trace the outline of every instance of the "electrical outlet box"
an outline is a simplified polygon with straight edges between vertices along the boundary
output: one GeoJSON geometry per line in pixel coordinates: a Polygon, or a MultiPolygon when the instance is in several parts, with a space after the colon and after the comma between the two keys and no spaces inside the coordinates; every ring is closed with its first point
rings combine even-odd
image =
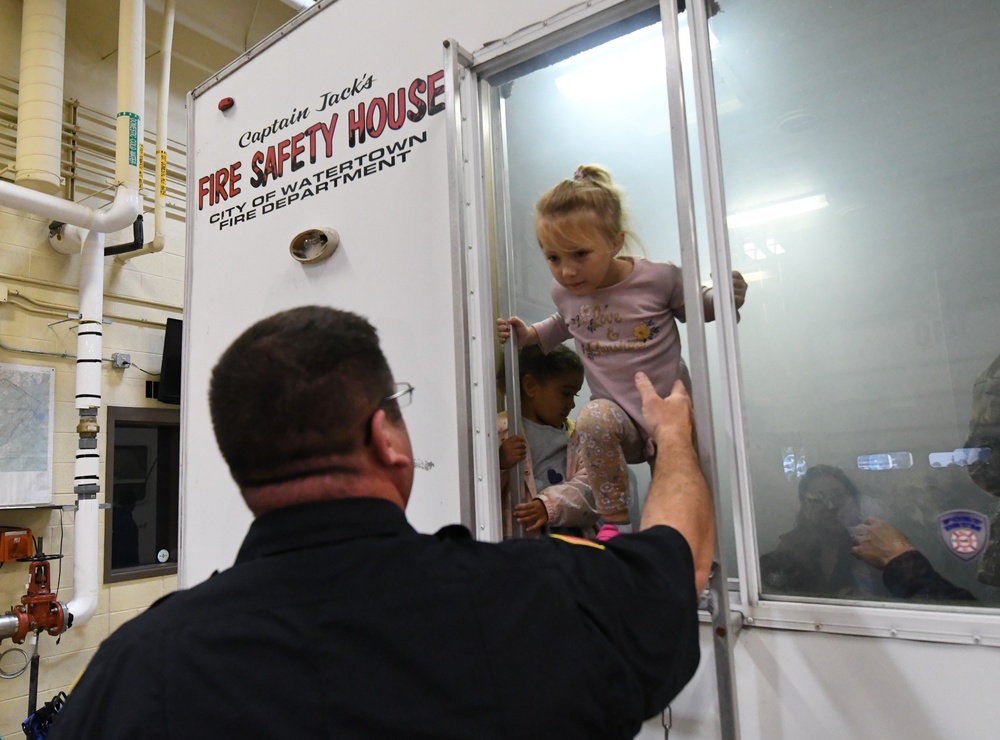
{"type": "Polygon", "coordinates": [[[130,353],[125,353],[117,352],[111,354],[112,363],[114,368],[123,369],[131,366],[130,353]]]}
{"type": "Polygon", "coordinates": [[[10,527],[0,527],[0,563],[27,557],[31,557],[34,553],[32,534],[30,529],[10,527]]]}

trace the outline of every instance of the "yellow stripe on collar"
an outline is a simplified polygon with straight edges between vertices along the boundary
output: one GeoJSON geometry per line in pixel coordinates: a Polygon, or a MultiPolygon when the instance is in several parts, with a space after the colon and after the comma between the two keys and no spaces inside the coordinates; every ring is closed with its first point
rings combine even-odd
{"type": "Polygon", "coordinates": [[[604,545],[593,541],[578,537],[556,534],[550,534],[549,537],[554,539],[558,539],[573,545],[580,545],[587,546],[602,550],[606,549],[604,545]]]}

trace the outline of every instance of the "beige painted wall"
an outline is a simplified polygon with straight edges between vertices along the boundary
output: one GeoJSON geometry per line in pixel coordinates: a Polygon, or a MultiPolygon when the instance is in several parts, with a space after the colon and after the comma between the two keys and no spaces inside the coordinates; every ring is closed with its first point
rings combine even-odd
{"type": "MultiPolygon", "coordinates": [[[[159,402],[145,398],[145,381],[152,378],[136,368],[158,373],[165,318],[182,316],[184,268],[184,222],[167,218],[165,251],[119,264],[112,257],[105,260],[105,315],[120,317],[105,326],[103,357],[119,351],[130,353],[134,367],[115,371],[105,362],[99,450],[105,457],[106,406],[158,407],[159,402]]],[[[0,207],[0,298],[6,289],[12,298],[0,304],[0,341],[12,347],[76,354],[76,336],[73,322],[56,323],[59,318],[27,311],[25,298],[64,307],[68,314],[78,307],[79,256],[64,256],[51,249],[45,240],[47,220],[0,207]]],[[[153,601],[176,588],[176,576],[144,579],[101,588],[97,613],[87,624],[73,627],[58,640],[45,634],[38,640],[41,659],[37,701],[39,706],[60,691],[68,691],[99,645],[113,630],[143,610],[153,601]]],[[[55,504],[74,504],[73,483],[78,413],[74,407],[75,361],[0,350],[0,363],[54,367],[56,400],[53,487],[55,504]]],[[[46,552],[58,552],[61,533],[65,558],[51,563],[53,584],[60,575],[59,600],[67,604],[73,597],[73,513],[48,509],[0,511],[0,525],[31,527],[34,534],[44,536],[46,552]]],[[[113,115],[117,55],[104,60],[70,42],[67,52],[65,97],[113,115]]],[[[20,726],[27,713],[28,671],[16,679],[0,680],[0,737],[22,736],[20,726]]],[[[0,74],[17,79],[21,0],[0,0],[0,74]]],[[[27,565],[11,561],[0,568],[0,612],[8,612],[26,590],[27,565]]],[[[184,117],[184,89],[172,90],[170,139],[185,140],[184,117]]],[[[148,135],[155,126],[155,89],[148,88],[145,123],[148,135]]],[[[0,661],[0,670],[11,671],[24,661],[19,654],[9,654],[0,661]]],[[[105,511],[100,512],[99,573],[103,573],[105,511]]],[[[152,236],[151,202],[146,202],[146,241],[152,236]]],[[[157,82],[160,65],[147,64],[147,79],[157,82]]],[[[109,236],[108,244],[130,240],[131,231],[109,236]]],[[[16,647],[7,639],[0,644],[0,652],[16,647]]],[[[29,643],[19,647],[30,653],[29,643]]],[[[0,169],[14,163],[3,161],[0,169]]]]}

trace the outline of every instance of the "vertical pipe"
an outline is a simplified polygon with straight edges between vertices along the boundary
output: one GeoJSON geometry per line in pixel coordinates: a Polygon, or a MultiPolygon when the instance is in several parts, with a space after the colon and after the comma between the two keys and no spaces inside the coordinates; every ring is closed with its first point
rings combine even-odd
{"type": "Polygon", "coordinates": [[[103,318],[104,234],[91,230],[84,241],[80,259],[80,324],[78,332],[76,387],[76,407],[80,412],[79,437],[74,479],[74,490],[77,495],[77,510],[74,521],[74,598],[67,607],[75,626],[90,620],[96,610],[98,586],[97,564],[98,556],[98,504],[100,455],[97,437],[98,430],[97,417],[101,404],[101,360],[103,345],[103,318]]]}
{"type": "Polygon", "coordinates": [[[80,326],[77,334],[76,409],[99,408],[101,400],[101,365],[103,329],[104,235],[98,232],[92,231],[87,234],[81,251],[80,264],[80,326]]]}
{"type": "Polygon", "coordinates": [[[99,210],[0,180],[0,204],[83,228],[108,233],[125,228],[134,222],[141,209],[139,190],[139,145],[142,137],[141,114],[143,104],[144,0],[121,0],[121,16],[119,32],[118,97],[118,111],[116,133],[116,179],[119,183],[114,202],[109,209],[99,210]]]}
{"type": "Polygon", "coordinates": [[[156,149],[156,162],[157,172],[155,197],[154,238],[152,244],[152,251],[161,251],[164,245],[164,228],[166,216],[167,145],[168,116],[171,69],[172,40],[175,14],[175,0],[166,0],[164,15],[163,39],[161,46],[162,69],[157,104],[156,149]]]}
{"type": "Polygon", "coordinates": [[[166,0],[164,12],[164,25],[161,46],[162,68],[157,100],[156,127],[156,176],[154,192],[154,238],[140,249],[115,255],[116,262],[123,264],[129,260],[142,255],[162,251],[165,245],[164,229],[166,222],[166,192],[168,149],[169,101],[173,28],[175,21],[175,0],[166,0]]]}
{"type": "Polygon", "coordinates": [[[67,610],[72,616],[74,626],[79,626],[87,622],[95,613],[98,601],[98,520],[99,504],[95,496],[88,498],[78,498],[78,507],[74,520],[74,565],[73,598],[67,606],[67,610]]]}
{"type": "Polygon", "coordinates": [[[21,42],[16,165],[15,184],[51,195],[60,190],[61,180],[60,174],[62,130],[66,11],[65,0],[24,0],[21,42]]]}
{"type": "Polygon", "coordinates": [[[137,190],[142,186],[139,180],[139,149],[143,135],[142,121],[144,92],[144,3],[140,0],[121,0],[120,7],[118,49],[119,58],[117,84],[116,167],[116,180],[130,189],[137,190]]]}

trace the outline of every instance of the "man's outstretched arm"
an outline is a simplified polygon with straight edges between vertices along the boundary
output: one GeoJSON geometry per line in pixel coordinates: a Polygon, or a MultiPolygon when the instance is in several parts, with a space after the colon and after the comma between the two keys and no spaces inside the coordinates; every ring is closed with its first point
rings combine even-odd
{"type": "Polygon", "coordinates": [[[715,524],[712,498],[700,466],[693,442],[693,413],[690,399],[681,381],[677,380],[669,396],[661,399],[644,373],[638,372],[634,381],[643,401],[643,415],[647,429],[656,445],[655,467],[648,496],[642,513],[640,529],[661,525],[670,526],[682,534],[691,549],[695,567],[695,585],[698,593],[702,592],[707,584],[714,553],[715,524]]]}

